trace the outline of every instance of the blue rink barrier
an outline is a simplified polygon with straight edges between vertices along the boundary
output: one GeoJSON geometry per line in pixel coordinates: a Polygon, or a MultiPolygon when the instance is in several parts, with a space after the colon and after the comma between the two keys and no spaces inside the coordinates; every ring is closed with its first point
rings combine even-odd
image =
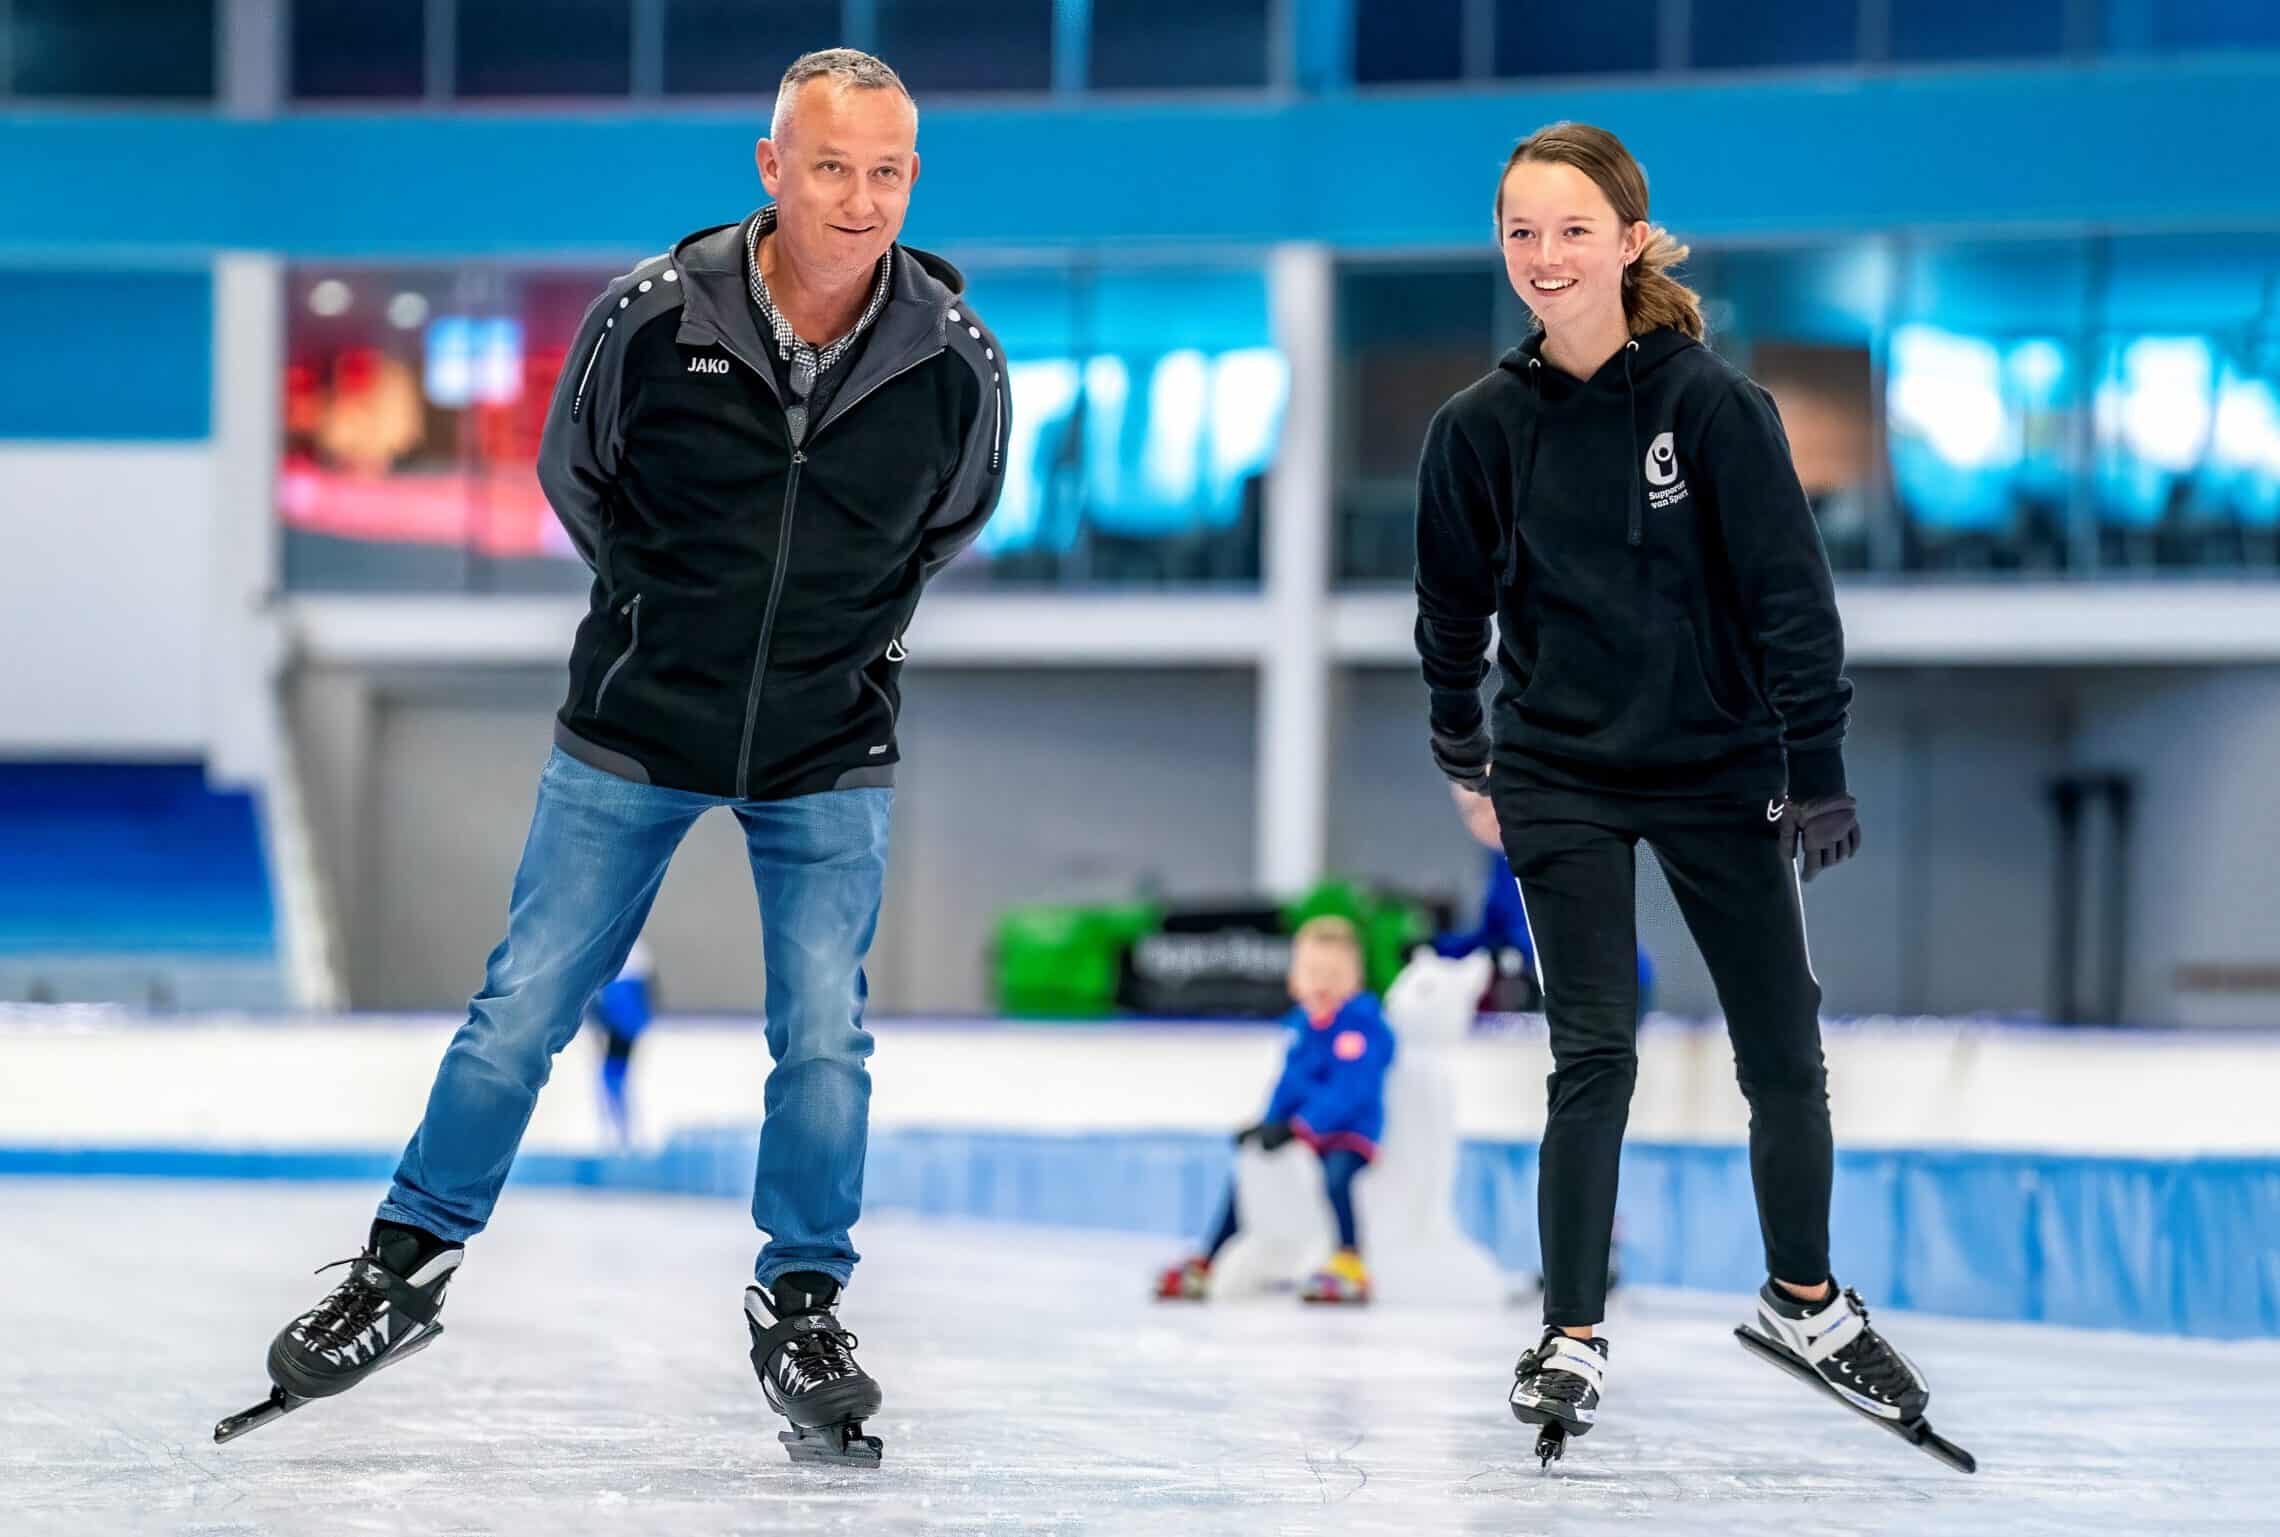
{"type": "MultiPolygon", "coordinates": [[[[1837,1158],[1832,1237],[1840,1278],[1885,1305],[1963,1316],[2223,1338],[2280,1337],[2280,1158],[2143,1159],[1989,1151],[1845,1150],[1837,1158]]],[[[1197,1236],[1217,1214],[1233,1159],[1225,1136],[1180,1132],[1057,1135],[1008,1131],[883,1129],[872,1136],[866,1170],[866,1207],[932,1216],[1197,1236]]],[[[1764,1275],[1746,1149],[1721,1145],[1635,1144],[1625,1148],[1618,1239],[1625,1276],[1641,1283],[1733,1292],[1752,1291],[1764,1275]]],[[[397,1155],[368,1149],[14,1148],[0,1148],[0,1175],[386,1181],[397,1155]]],[[[527,1154],[516,1162],[515,1184],[749,1198],[758,1136],[750,1128],[685,1132],[657,1151],[630,1155],[527,1154]]],[[[1513,1272],[1537,1271],[1535,1147],[1526,1143],[1470,1142],[1461,1151],[1455,1197],[1460,1224],[1513,1272]]]]}
{"type": "MultiPolygon", "coordinates": [[[[1841,1279],[1882,1304],[1953,1315],[2225,1338],[2280,1337],[2280,1158],[2143,1159],[1964,1150],[1851,1150],[1837,1155],[1831,1243],[1841,1279]]],[[[1218,1213],[1233,1159],[1226,1137],[1185,1133],[1051,1135],[1004,1132],[893,1130],[873,1136],[866,1171],[866,1206],[929,1215],[1199,1236],[1218,1213]]],[[[1712,1145],[1636,1144],[1625,1147],[1618,1225],[1623,1272],[1639,1283],[1733,1292],[1753,1291],[1765,1274],[1746,1148],[1712,1145]]],[[[1472,1141],[1462,1148],[1455,1195],[1459,1222],[1512,1272],[1538,1271],[1535,1146],[1472,1141]]],[[[751,1132],[709,1132],[678,1138],[669,1153],[678,1188],[748,1198],[757,1138],[751,1132]]]]}

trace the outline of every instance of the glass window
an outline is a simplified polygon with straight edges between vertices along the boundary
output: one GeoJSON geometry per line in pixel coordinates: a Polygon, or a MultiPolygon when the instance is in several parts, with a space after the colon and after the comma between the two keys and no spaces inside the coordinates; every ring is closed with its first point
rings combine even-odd
{"type": "Polygon", "coordinates": [[[1088,84],[1099,89],[1264,86],[1267,77],[1269,20],[1267,0],[1093,0],[1088,84]]]}
{"type": "Polygon", "coordinates": [[[210,98],[215,95],[216,11],[214,0],[12,0],[0,13],[9,24],[14,92],[24,96],[210,98]]]}
{"type": "Polygon", "coordinates": [[[424,0],[295,0],[291,8],[291,92],[300,98],[405,98],[422,96],[424,89],[425,31],[424,0]]]}
{"type": "Polygon", "coordinates": [[[2234,47],[2280,48],[2280,8],[2262,0],[2107,0],[2105,11],[2108,43],[2117,52],[2171,52],[2216,50],[2234,47]]]}
{"type": "Polygon", "coordinates": [[[1464,16],[1467,0],[1356,0],[1353,62],[1354,78],[1360,84],[1457,80],[1464,76],[1464,16]]]}
{"type": "Polygon", "coordinates": [[[1775,397],[1799,479],[1812,504],[1833,566],[1838,571],[1865,570],[1878,562],[1883,522],[1872,354],[1891,279],[1888,247],[1877,241],[1856,241],[1835,245],[1720,253],[1698,259],[1677,276],[1701,293],[1712,346],[1749,373],[1775,397]]]}
{"type": "Polygon", "coordinates": [[[878,53],[895,68],[915,93],[1046,91],[1052,86],[1053,0],[964,0],[953,6],[936,0],[877,0],[878,53]]]}
{"type": "Polygon", "coordinates": [[[1431,418],[1448,398],[1485,374],[1514,335],[1499,335],[1500,311],[1517,306],[1499,265],[1488,259],[1438,266],[1354,266],[1340,272],[1337,283],[1336,459],[1336,578],[1342,583],[1405,583],[1414,567],[1415,488],[1419,453],[1431,418]]]}
{"type": "Polygon", "coordinates": [[[2080,423],[2085,401],[2082,337],[2095,280],[2091,249],[2084,241],[1929,244],[1909,251],[1894,295],[1893,324],[1884,359],[1889,460],[1907,567],[1934,570],[2061,570],[2078,562],[2071,529],[2080,465],[2080,423]]]}
{"type": "Polygon", "coordinates": [[[763,96],[772,100],[785,69],[801,54],[842,43],[840,0],[774,0],[762,7],[747,0],[669,0],[665,16],[664,89],[668,94],[707,94],[763,96]]]}
{"type": "Polygon", "coordinates": [[[1659,64],[1660,0],[1496,0],[1494,24],[1494,73],[1500,77],[1646,72],[1659,64]]]}
{"type": "Polygon", "coordinates": [[[622,96],[630,91],[631,51],[631,0],[458,0],[455,92],[462,96],[622,96]]]}
{"type": "Polygon", "coordinates": [[[2052,56],[2065,50],[2068,0],[2006,0],[1996,5],[1984,0],[1908,0],[1891,8],[1889,19],[1891,55],[1896,62],[1914,62],[2052,56]]]}
{"type": "Polygon", "coordinates": [[[2280,237],[2207,234],[2119,239],[2111,243],[2103,329],[2094,349],[2092,494],[2100,565],[2127,568],[2271,565],[2280,524],[2280,237]]]}
{"type": "Polygon", "coordinates": [[[1703,69],[1737,69],[1810,66],[1853,63],[1859,56],[1858,4],[1849,0],[1800,5],[1793,0],[1691,0],[1690,62],[1703,69]]]}
{"type": "Polygon", "coordinates": [[[278,482],[286,585],[296,588],[582,590],[588,578],[540,491],[533,468],[550,393],[584,308],[619,269],[525,271],[497,268],[371,268],[308,266],[288,269],[283,452],[278,482]]]}
{"type": "Polygon", "coordinates": [[[1270,340],[1265,274],[1254,268],[983,268],[969,271],[974,303],[1001,337],[1012,401],[1005,487],[996,515],[980,537],[974,569],[992,580],[1133,584],[1256,583],[1265,485],[1278,443],[1288,388],[1287,365],[1270,340]]]}
{"type": "MultiPolygon", "coordinates": [[[[289,268],[280,507],[287,585],[297,589],[583,590],[588,578],[539,489],[533,469],[549,397],[585,307],[618,270],[312,265],[289,268]]],[[[1288,394],[1287,366],[1270,344],[1265,275],[1255,268],[1012,269],[968,266],[974,304],[1000,335],[1012,403],[1002,502],[975,549],[947,578],[954,581],[1155,584],[1257,583],[1264,492],[1288,394]]]]}

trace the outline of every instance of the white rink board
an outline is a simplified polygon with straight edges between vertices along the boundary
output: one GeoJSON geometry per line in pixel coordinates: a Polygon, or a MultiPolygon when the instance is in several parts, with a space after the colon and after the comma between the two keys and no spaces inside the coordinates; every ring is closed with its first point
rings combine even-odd
{"type": "Polygon", "coordinates": [[[1149,1537],[1705,1534],[2241,1534],[2269,1532],[2280,1477],[2280,1343],[2233,1345],[1878,1315],[1935,1383],[1935,1422],[1980,1457],[1979,1477],[1958,1476],[1743,1355],[1727,1335],[1744,1299],[1622,1295],[1607,1328],[1615,1349],[1605,1421],[1547,1476],[1503,1403],[1513,1359],[1532,1336],[1530,1308],[1329,1312],[1282,1301],[1171,1310],[1141,1300],[1161,1243],[1102,1235],[868,1221],[856,1233],[867,1259],[843,1312],[887,1393],[885,1467],[871,1475],[791,1466],[747,1366],[738,1296],[752,1244],[732,1204],[513,1191],[456,1284],[437,1346],[358,1390],[217,1449],[211,1422],[259,1397],[267,1337],[327,1284],[306,1272],[359,1240],[373,1193],[362,1187],[44,1180],[0,1183],[11,1239],[8,1349],[0,1352],[0,1528],[12,1537],[185,1531],[243,1537],[390,1532],[481,1534],[1144,1534],[1149,1537]]]}
{"type": "MultiPolygon", "coordinates": [[[[417,1121],[455,1018],[257,1019],[222,1016],[156,1021],[98,1011],[0,1013],[0,1147],[399,1148],[417,1121]]],[[[1848,1147],[1963,1147],[2150,1156],[2280,1152],[2280,1033],[2064,1030],[1933,1019],[1832,1023],[1825,1032],[1839,1142],[1848,1147]]],[[[874,1022],[874,1126],[1045,1132],[1217,1131],[1255,1119],[1279,1068],[1281,1037],[1271,1026],[1053,1025],[884,1019],[874,1022]]],[[[637,1117],[646,1141],[693,1126],[755,1124],[768,1062],[757,1020],[663,1021],[642,1042],[636,1064],[637,1117]]],[[[1657,1017],[1646,1023],[1629,1135],[1640,1141],[1736,1143],[1746,1136],[1746,1115],[1722,1028],[1657,1017]]],[[[1463,1136],[1531,1142],[1540,1132],[1549,1059],[1541,1022],[1522,1018],[1461,1046],[1456,1115],[1463,1136]]],[[[576,1041],[560,1060],[524,1144],[533,1150],[583,1152],[602,1146],[591,1040],[576,1041]]]]}

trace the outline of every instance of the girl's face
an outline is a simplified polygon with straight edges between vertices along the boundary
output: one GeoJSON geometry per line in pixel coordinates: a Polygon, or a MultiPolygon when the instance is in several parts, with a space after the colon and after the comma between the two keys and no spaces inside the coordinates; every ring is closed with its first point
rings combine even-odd
{"type": "Polygon", "coordinates": [[[1523,162],[1512,167],[1501,186],[1499,237],[1509,281],[1548,333],[1583,323],[1621,322],[1623,270],[1644,246],[1649,227],[1642,222],[1625,226],[1593,180],[1577,168],[1560,163],[1523,162]]]}

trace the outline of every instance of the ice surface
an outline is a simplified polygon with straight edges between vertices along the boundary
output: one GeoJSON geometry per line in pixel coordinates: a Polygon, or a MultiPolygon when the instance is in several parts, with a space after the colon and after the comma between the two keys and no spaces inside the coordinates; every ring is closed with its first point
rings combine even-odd
{"type": "Polygon", "coordinates": [[[1634,1293],[1618,1305],[1607,1421],[1544,1474],[1503,1402],[1513,1359],[1533,1336],[1531,1309],[1320,1311],[1279,1299],[1183,1309],[1143,1301],[1150,1275],[1179,1245],[1129,1236],[871,1219],[858,1233],[868,1259],[842,1313],[887,1392],[885,1468],[870,1474],[790,1465],[748,1367],[739,1298],[752,1244],[737,1203],[513,1190],[456,1284],[439,1344],[341,1400],[313,1406],[224,1448],[210,1442],[213,1421],[262,1397],[268,1336],[331,1282],[306,1272],[357,1247],[376,1192],[363,1187],[0,1180],[0,1532],[17,1533],[901,1533],[1395,1534],[1818,1533],[2271,1533],[2280,1529],[2280,1343],[2232,1345],[1878,1315],[1935,1382],[1935,1423],[1980,1457],[1979,1477],[1958,1476],[1744,1355],[1728,1336],[1744,1300],[1634,1293]]]}

